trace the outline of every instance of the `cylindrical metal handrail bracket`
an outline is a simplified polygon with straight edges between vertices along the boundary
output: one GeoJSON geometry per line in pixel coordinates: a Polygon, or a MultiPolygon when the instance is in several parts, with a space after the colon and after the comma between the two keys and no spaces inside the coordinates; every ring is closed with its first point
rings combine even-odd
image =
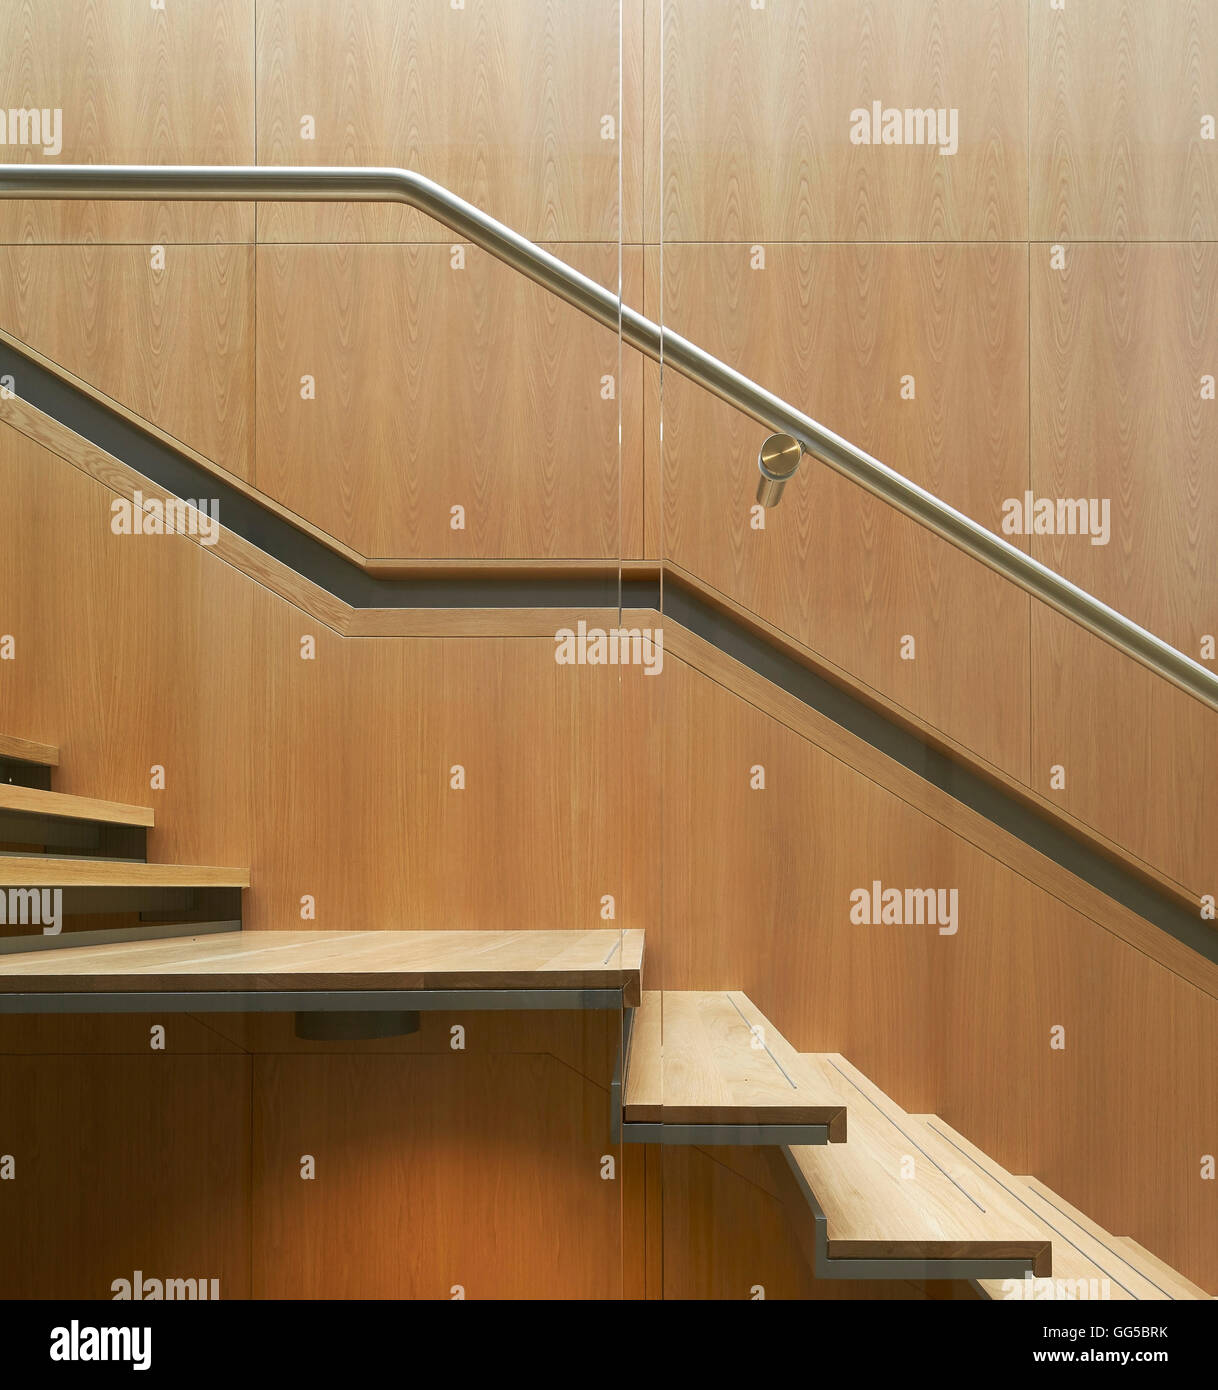
{"type": "Polygon", "coordinates": [[[701,386],[772,431],[789,435],[802,449],[1211,708],[1218,710],[1218,676],[1109,606],[670,329],[659,326],[620,301],[618,296],[436,183],[412,171],[388,168],[189,166],[58,166],[0,165],[0,197],[11,199],[76,199],[172,201],[398,202],[417,208],[621,336],[623,341],[701,386]]]}

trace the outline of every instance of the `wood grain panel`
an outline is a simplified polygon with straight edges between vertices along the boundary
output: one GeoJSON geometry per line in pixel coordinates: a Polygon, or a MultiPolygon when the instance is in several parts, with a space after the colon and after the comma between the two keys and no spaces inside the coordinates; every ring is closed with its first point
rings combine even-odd
{"type": "MultiPolygon", "coordinates": [[[[641,362],[629,352],[619,370],[618,338],[475,248],[465,247],[465,269],[453,269],[448,246],[364,247],[260,247],[258,325],[259,488],[371,558],[605,558],[636,552],[641,542],[641,362]],[[316,377],[316,400],[301,400],[301,376],[316,377]],[[466,508],[466,530],[450,529],[453,505],[466,508]],[[615,398],[601,398],[605,375],[617,381],[615,398]]],[[[606,284],[617,285],[618,247],[565,245],[549,248],[606,284]]],[[[633,254],[624,263],[626,302],[640,298],[641,256],[633,254]]]]}
{"type": "MultiPolygon", "coordinates": [[[[921,1299],[929,1296],[925,1286],[906,1281],[814,1279],[796,1227],[797,1213],[773,1192],[764,1150],[665,1147],[661,1150],[664,1182],[663,1227],[664,1243],[663,1296],[670,1299],[775,1300],[921,1299]]],[[[809,1225],[812,1217],[805,1206],[802,1215],[809,1225]]]]}
{"type": "Polygon", "coordinates": [[[2,734],[0,738],[0,757],[55,767],[59,760],[57,748],[9,734],[2,734]]]}
{"type": "Polygon", "coordinates": [[[124,1054],[146,1059],[160,1056],[162,1051],[152,1052],[152,1028],[158,1024],[165,1031],[158,1038],[165,1054],[238,1054],[246,1050],[240,1041],[228,1036],[231,1019],[166,1013],[162,1015],[0,1015],[0,1056],[54,1054],[95,1056],[109,1054],[124,1054]]]}
{"type": "Polygon", "coordinates": [[[252,248],[232,246],[167,246],[164,270],[153,270],[148,246],[25,246],[0,249],[0,328],[242,479],[252,477],[254,412],[253,407],[254,258],[252,248]]]}
{"type": "Polygon", "coordinates": [[[30,857],[6,854],[0,856],[0,885],[16,885],[32,883],[74,886],[248,886],[249,876],[245,869],[100,859],[82,859],[61,855],[30,857]]]}
{"type": "Polygon", "coordinates": [[[944,982],[944,1035],[968,1039],[969,1061],[944,1068],[940,1114],[1010,1171],[1031,1172],[1109,1231],[1129,1234],[1213,1294],[1218,1288],[1214,1236],[1218,1199],[1199,1168],[1218,1120],[1218,1054],[1214,1000],[1072,915],[1012,903],[992,913],[986,934],[974,934],[950,960],[944,982]],[[1050,1048],[1050,1029],[1063,1030],[1064,1050],[1050,1048]],[[1127,1120],[1134,1113],[1142,1117],[1133,1135],[1127,1120]]]}
{"type": "Polygon", "coordinates": [[[609,1298],[622,1296],[621,1184],[600,1177],[601,1155],[610,1151],[607,1079],[592,1083],[546,1056],[507,1058],[451,1053],[446,1056],[263,1057],[256,1060],[254,1176],[254,1293],[256,1297],[397,1298],[449,1299],[454,1285],[463,1285],[466,1298],[609,1298]],[[299,1161],[306,1152],[315,1157],[317,1178],[302,1182],[299,1161]]]}
{"type": "MultiPolygon", "coordinates": [[[[592,6],[542,0],[468,0],[464,6],[403,4],[398,0],[264,0],[258,11],[258,162],[268,164],[397,166],[417,170],[534,240],[641,240],[642,0],[624,0],[592,6]],[[316,121],[316,139],[301,139],[301,119],[308,114],[316,121]],[[614,117],[614,139],[602,139],[602,117],[614,117]]],[[[260,205],[258,239],[290,242],[449,241],[447,230],[411,209],[357,204],[317,206],[260,205]]]]}
{"type": "MultiPolygon", "coordinates": [[[[1109,511],[1108,536],[1046,535],[1032,537],[1032,554],[1194,658],[1203,659],[1202,638],[1218,635],[1218,478],[1212,464],[1218,444],[1218,401],[1203,396],[1205,377],[1218,375],[1218,249],[1213,246],[1071,245],[1062,271],[1051,268],[1047,247],[1034,248],[1032,262],[1031,361],[1032,483],[1036,498],[1094,500],[1109,511]]],[[[1047,792],[1051,765],[1066,766],[1066,788],[1052,794],[1070,810],[1198,892],[1209,892],[1218,828],[1210,779],[1218,746],[1218,717],[1038,605],[1033,615],[1033,784],[1047,792]]]]}
{"type": "Polygon", "coordinates": [[[151,808],[127,805],[85,797],[79,797],[6,783],[0,785],[0,810],[23,812],[35,815],[68,818],[135,826],[150,827],[154,824],[154,813],[151,808]]]}
{"type": "Polygon", "coordinates": [[[1046,789],[1052,766],[1065,768],[1065,788],[1051,792],[1065,807],[1190,889],[1200,914],[1198,895],[1215,893],[1218,818],[1213,792],[1218,761],[1218,715],[1056,614],[1048,611],[1033,613],[1034,724],[1033,767],[1046,789]]]}
{"type": "Polygon", "coordinates": [[[1188,0],[1072,0],[1061,9],[1038,3],[1029,6],[1031,110],[1030,144],[1032,235],[1039,238],[1114,240],[1139,239],[1214,239],[1218,234],[1218,143],[1203,138],[1202,117],[1218,117],[1218,9],[1188,0]]]}
{"type": "Polygon", "coordinates": [[[623,1023],[617,1011],[581,1010],[508,1011],[461,1010],[420,1012],[420,1029],[412,1034],[375,1039],[315,1041],[296,1037],[293,1014],[197,1015],[197,1020],[232,1047],[258,1054],[297,1055],[332,1055],[427,1054],[448,1057],[453,1054],[453,1025],[460,1024],[464,1030],[465,1052],[492,1055],[542,1055],[556,1058],[561,1064],[596,1084],[613,1073],[623,1023]]]}
{"type": "Polygon", "coordinates": [[[713,23],[702,0],[655,0],[663,5],[663,236],[670,241],[959,240],[1019,239],[1027,234],[1027,8],[1025,0],[975,0],[965,5],[928,0],[791,0],[757,9],[744,2],[716,8],[713,23]],[[958,151],[948,156],[933,146],[851,143],[851,113],[879,101],[886,108],[956,108],[958,151]]]}
{"type": "MultiPolygon", "coordinates": [[[[863,775],[925,813],[953,832],[1172,971],[1218,1000],[1218,966],[1092,885],[1079,878],[957,799],[947,788],[938,787],[911,768],[895,763],[882,752],[693,634],[668,623],[665,650],[863,775]]],[[[1188,891],[1164,875],[1145,874],[1178,903],[1190,905],[1188,891]]],[[[657,928],[648,926],[649,956],[657,949],[657,928]]],[[[663,700],[654,700],[656,722],[663,722],[663,700]]],[[[1124,854],[1125,861],[1137,871],[1139,862],[1124,854]]]]}
{"type": "MultiPolygon", "coordinates": [[[[159,11],[144,0],[11,0],[0,14],[0,87],[7,107],[59,108],[62,112],[62,151],[53,159],[64,163],[246,165],[254,163],[254,0],[210,0],[205,4],[169,4],[159,11]]],[[[254,228],[252,205],[224,204],[0,201],[0,242],[115,242],[252,241],[254,228]]],[[[41,148],[11,144],[0,150],[4,162],[49,163],[41,148]]]]}
{"type": "MultiPolygon", "coordinates": [[[[1027,476],[1025,257],[1020,247],[769,246],[764,270],[751,270],[748,246],[664,248],[662,317],[670,325],[989,527],[1000,525],[1003,499],[1024,494],[1027,476]],[[913,376],[914,400],[901,399],[902,377],[913,376]]],[[[668,371],[663,380],[662,554],[1018,779],[1028,776],[1028,599],[1008,584],[837,475],[807,458],[762,532],[750,526],[763,428],[668,371]],[[916,640],[916,660],[902,660],[900,643],[907,634],[916,640]]],[[[649,260],[648,309],[660,312],[656,267],[649,260]]],[[[648,459],[649,507],[657,501],[648,459]]]]}
{"type": "Polygon", "coordinates": [[[145,1277],[218,1279],[220,1298],[249,1297],[251,1074],[248,1060],[241,1057],[164,1055],[149,1057],[6,1057],[0,1072],[0,1123],[5,1151],[16,1159],[16,1179],[0,1183],[0,1295],[6,1298],[113,1299],[112,1282],[141,1270],[145,1277]]]}
{"type": "MultiPolygon", "coordinates": [[[[557,667],[552,640],[424,639],[411,643],[361,639],[324,653],[325,669],[283,662],[268,677],[265,693],[280,733],[256,775],[265,781],[268,813],[256,832],[271,873],[259,876],[251,924],[287,926],[305,892],[316,896],[319,927],[399,927],[403,922],[488,929],[601,927],[601,896],[615,895],[618,926],[626,926],[640,909],[628,890],[628,861],[617,811],[633,756],[620,731],[617,680],[604,668],[557,667]],[[365,712],[358,739],[344,729],[341,758],[337,756],[332,712],[356,698],[365,712]],[[354,864],[381,865],[360,887],[351,869],[354,864]],[[466,789],[451,790],[451,768],[465,768],[466,789]],[[494,721],[486,719],[487,700],[499,711],[494,721]],[[323,838],[332,851],[319,857],[316,847],[323,838]],[[332,818],[325,806],[344,809],[332,818]]],[[[297,624],[283,622],[274,641],[288,647],[297,624]]]]}
{"type": "Polygon", "coordinates": [[[245,896],[246,926],[276,930],[475,926],[484,929],[623,927],[641,910],[638,870],[627,853],[619,806],[634,764],[621,716],[621,681],[647,679],[636,669],[556,665],[553,638],[341,639],[184,537],[115,537],[109,530],[111,493],[12,430],[3,432],[4,529],[14,540],[0,551],[6,619],[22,657],[6,665],[0,692],[0,725],[60,743],[59,790],[87,795],[100,788],[132,804],[148,800],[151,767],[164,766],[167,786],[151,800],[158,817],[149,853],[162,863],[249,864],[254,887],[245,896]],[[52,534],[60,542],[54,584],[45,583],[41,547],[52,534]],[[301,637],[316,637],[316,659],[301,660],[301,637]],[[452,767],[466,768],[466,790],[451,790],[452,767]],[[300,919],[303,895],[315,897],[316,918],[300,919]],[[601,919],[602,896],[616,898],[613,922],[601,919]]]}
{"type": "Polygon", "coordinates": [[[1209,996],[900,799],[670,657],[666,659],[662,942],[648,937],[648,986],[740,988],[759,1000],[788,1041],[803,1051],[840,1050],[909,1112],[937,1112],[1012,1172],[1032,1172],[1111,1231],[1127,1231],[1175,1268],[1207,1288],[1218,1286],[1218,1206],[1198,1167],[1218,1120],[1218,1004],[1209,996]],[[878,881],[885,887],[957,890],[957,931],[941,935],[936,925],[863,925],[850,922],[851,894],[878,881]],[[750,790],[750,768],[760,762],[767,770],[767,790],[750,790]],[[1066,1051],[1050,1050],[1050,1028],[1065,1027],[1066,1051]],[[1145,1105],[1146,1123],[1130,1126],[1131,1105],[1145,1105]]]}

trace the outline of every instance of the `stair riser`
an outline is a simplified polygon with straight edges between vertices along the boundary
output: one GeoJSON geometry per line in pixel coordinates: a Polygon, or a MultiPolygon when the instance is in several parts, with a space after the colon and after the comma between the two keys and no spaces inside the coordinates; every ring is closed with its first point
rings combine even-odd
{"type": "Polygon", "coordinates": [[[0,953],[24,950],[49,943],[69,945],[76,933],[120,930],[138,936],[156,937],[167,926],[222,922],[241,924],[241,890],[233,887],[63,887],[58,912],[58,932],[46,933],[43,928],[46,923],[33,921],[34,911],[27,909],[25,922],[20,920],[20,900],[10,896],[14,890],[3,889],[6,922],[0,925],[0,953]]]}
{"type": "Polygon", "coordinates": [[[52,769],[44,765],[0,756],[0,782],[42,790],[51,790],[51,779],[52,769]]]}
{"type": "Polygon", "coordinates": [[[31,852],[111,859],[118,859],[144,862],[147,858],[147,829],[141,827],[0,809],[0,852],[31,852]]]}

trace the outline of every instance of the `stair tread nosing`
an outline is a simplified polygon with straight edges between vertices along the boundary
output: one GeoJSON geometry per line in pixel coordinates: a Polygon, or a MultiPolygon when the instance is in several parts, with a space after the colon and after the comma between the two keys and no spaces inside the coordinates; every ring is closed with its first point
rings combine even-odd
{"type": "Polygon", "coordinates": [[[35,815],[100,822],[150,828],[154,825],[154,812],[151,808],[44,790],[0,782],[0,811],[13,811],[35,815]]]}
{"type": "Polygon", "coordinates": [[[23,762],[27,762],[49,767],[57,767],[59,763],[59,751],[57,747],[7,734],[0,734],[0,758],[23,762]]]}
{"type": "Polygon", "coordinates": [[[673,1125],[827,1125],[831,1141],[845,1139],[846,1108],[819,1084],[819,1077],[745,995],[734,991],[644,991],[633,1025],[625,1077],[623,1117],[627,1123],[661,1123],[673,1125]]]}

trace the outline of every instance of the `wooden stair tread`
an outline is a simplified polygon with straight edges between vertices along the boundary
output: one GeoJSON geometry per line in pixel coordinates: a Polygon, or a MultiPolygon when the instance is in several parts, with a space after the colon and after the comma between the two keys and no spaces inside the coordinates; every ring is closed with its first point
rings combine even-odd
{"type": "Polygon", "coordinates": [[[0,886],[41,887],[249,887],[249,870],[242,868],[146,863],[140,861],[76,858],[65,856],[20,856],[0,855],[0,886]]]}
{"type": "Polygon", "coordinates": [[[17,811],[31,814],[152,828],[154,824],[154,811],[150,808],[43,790],[0,782],[0,810],[17,811]]]}
{"type": "Polygon", "coordinates": [[[1112,1235],[1034,1176],[1025,1176],[1018,1179],[1028,1192],[1030,1202],[1043,1204],[1052,1219],[1064,1220],[1077,1229],[1080,1237],[1087,1238],[1116,1255],[1131,1270],[1151,1285],[1158,1293],[1138,1296],[1185,1299],[1207,1299],[1211,1296],[1130,1237],[1112,1235]]]}
{"type": "Polygon", "coordinates": [[[846,1144],[792,1147],[791,1155],[825,1214],[829,1257],[889,1259],[1026,1259],[1036,1274],[1048,1273],[1051,1247],[1043,1229],[1011,1201],[980,1200],[927,1152],[915,1121],[883,1093],[860,1087],[851,1074],[855,1069],[834,1053],[807,1056],[820,1070],[825,1085],[835,1087],[842,1102],[850,1107],[849,1136],[846,1144]]]}
{"type": "MultiPolygon", "coordinates": [[[[1179,1293],[1166,1289],[1163,1276],[1140,1264],[1116,1239],[1035,1179],[1010,1175],[998,1162],[969,1142],[938,1116],[919,1116],[915,1121],[922,1127],[925,1143],[935,1156],[963,1185],[972,1186],[983,1195],[997,1187],[1008,1193],[1047,1234],[1052,1243],[1052,1280],[1066,1284],[1065,1296],[1098,1297],[1114,1300],[1161,1300],[1168,1297],[1208,1297],[1174,1271],[1168,1271],[1179,1293]]],[[[1012,1296],[1004,1280],[980,1280],[981,1288],[995,1300],[1012,1296]]]]}
{"type": "Polygon", "coordinates": [[[1128,1260],[1174,1299],[1212,1300],[1214,1296],[1190,1281],[1131,1237],[1116,1237],[1113,1244],[1123,1252],[1128,1260]]]}
{"type": "Polygon", "coordinates": [[[627,1123],[658,1122],[675,1125],[828,1125],[831,1137],[845,1137],[845,1110],[834,1094],[820,1086],[818,1076],[747,997],[740,992],[646,991],[634,1022],[624,1086],[624,1119],[627,1123]]]}
{"type": "Polygon", "coordinates": [[[56,768],[59,764],[59,751],[57,747],[10,735],[0,734],[0,758],[32,763],[56,768]]]}
{"type": "Polygon", "coordinates": [[[341,932],[243,931],[167,939],[150,939],[0,956],[0,992],[172,990],[211,991],[248,990],[437,989],[562,989],[625,988],[630,1003],[638,996],[643,952],[642,931],[370,931],[341,932]]]}

